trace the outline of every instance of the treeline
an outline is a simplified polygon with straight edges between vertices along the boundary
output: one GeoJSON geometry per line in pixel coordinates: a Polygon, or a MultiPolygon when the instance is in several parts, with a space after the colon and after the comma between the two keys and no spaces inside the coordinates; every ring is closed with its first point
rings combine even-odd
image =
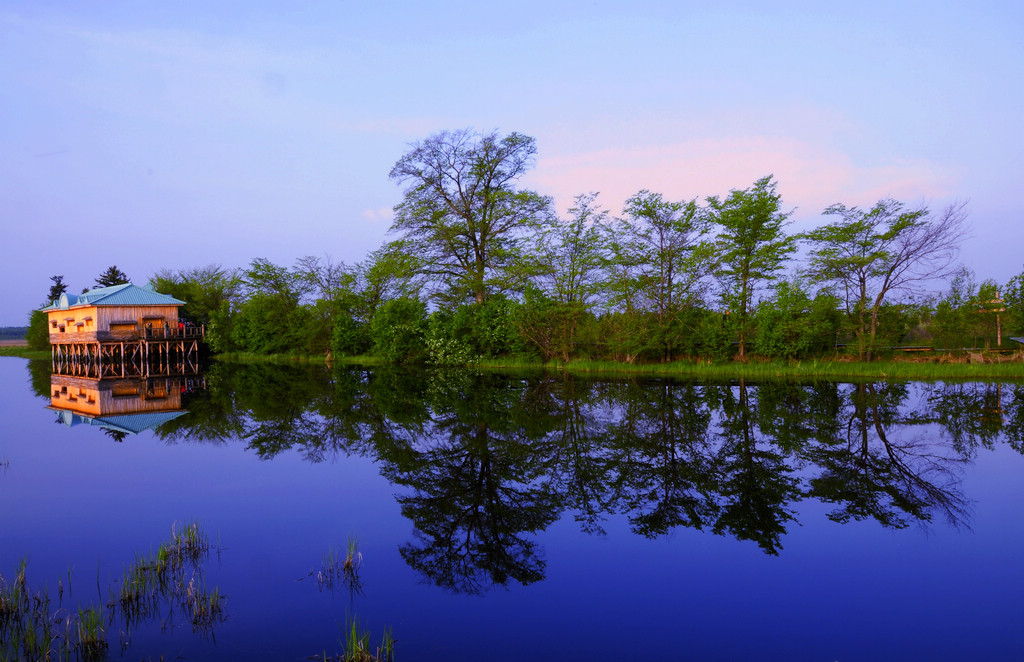
{"type": "Polygon", "coordinates": [[[26,337],[27,327],[0,327],[0,340],[20,340],[26,337]]]}
{"type": "Polygon", "coordinates": [[[210,346],[217,352],[351,356],[373,355],[389,361],[462,364],[484,358],[518,356],[549,360],[589,359],[650,362],[685,359],[809,358],[845,351],[867,360],[893,346],[907,343],[953,349],[993,345],[999,323],[1004,337],[1024,331],[1024,273],[1003,284],[981,281],[955,261],[967,228],[965,205],[956,203],[938,212],[886,199],[867,209],[836,204],[823,211],[824,223],[810,232],[791,234],[774,177],[767,176],[726,196],[673,200],[644,189],[629,198],[618,216],[601,207],[596,193],[578,195],[566,218],[555,215],[551,198],[517,186],[535,161],[534,139],[514,132],[506,136],[460,131],[439,133],[415,144],[395,165],[389,177],[406,187],[390,230],[391,240],[358,264],[335,263],[328,258],[305,257],[288,267],[257,257],[245,269],[205,268],[161,271],[149,279],[157,290],[189,302],[182,312],[189,321],[207,326],[210,346]],[[948,283],[945,293],[929,296],[927,287],[948,283]]]}

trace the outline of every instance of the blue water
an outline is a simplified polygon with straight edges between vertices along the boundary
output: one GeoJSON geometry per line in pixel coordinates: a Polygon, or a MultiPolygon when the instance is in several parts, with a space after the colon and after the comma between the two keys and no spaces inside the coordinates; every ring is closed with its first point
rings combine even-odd
{"type": "Polygon", "coordinates": [[[750,541],[690,528],[673,528],[665,535],[649,539],[632,532],[628,512],[603,513],[600,533],[586,532],[573,511],[564,511],[545,529],[517,534],[535,543],[544,578],[534,583],[484,587],[480,594],[458,593],[435,585],[404,561],[399,549],[416,541],[416,525],[402,513],[398,499],[415,491],[383,478],[377,457],[339,452],[313,463],[300,448],[262,460],[244,439],[230,438],[211,443],[163,439],[151,430],[116,441],[97,427],[57,425],[48,401],[31,392],[26,361],[0,357],[0,576],[12,577],[21,559],[28,559],[28,582],[53,593],[58,579],[72,574],[72,592],[65,605],[100,603],[130,562],[168,539],[173,522],[200,521],[216,549],[205,562],[205,581],[227,595],[225,622],[215,625],[212,638],[197,635],[183,622],[139,628],[123,656],[114,633],[109,653],[112,659],[299,660],[323,653],[338,654],[345,620],[355,613],[375,643],[385,628],[392,628],[398,660],[649,659],[710,660],[1020,660],[1024,654],[1024,563],[1024,457],[1001,440],[980,449],[956,474],[969,511],[956,527],[939,518],[894,531],[871,519],[840,524],[826,518],[835,507],[809,498],[789,504],[796,521],[789,522],[777,557],[750,541]],[[343,548],[350,537],[358,538],[363,594],[319,589],[313,574],[328,548],[343,548]]]}

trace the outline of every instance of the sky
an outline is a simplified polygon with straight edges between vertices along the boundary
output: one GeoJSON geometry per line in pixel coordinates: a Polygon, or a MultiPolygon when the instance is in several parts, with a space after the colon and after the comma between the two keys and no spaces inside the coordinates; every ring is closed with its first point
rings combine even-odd
{"type": "Polygon", "coordinates": [[[1024,3],[1012,2],[645,2],[440,2],[223,2],[53,1],[3,0],[0,17],[0,326],[24,326],[31,310],[44,304],[52,275],[62,274],[72,293],[89,286],[113,264],[141,285],[157,272],[212,265],[238,269],[261,257],[286,267],[307,255],[355,264],[384,243],[403,188],[387,174],[411,144],[443,130],[514,131],[535,137],[539,157],[521,185],[552,197],[563,214],[577,194],[598,191],[600,204],[618,214],[626,197],[644,188],[678,200],[722,196],[773,173],[796,233],[825,223],[821,210],[834,203],[865,207],[887,197],[937,210],[965,200],[972,229],[960,258],[978,277],[1004,283],[1024,269],[1024,131],[1024,3]]]}

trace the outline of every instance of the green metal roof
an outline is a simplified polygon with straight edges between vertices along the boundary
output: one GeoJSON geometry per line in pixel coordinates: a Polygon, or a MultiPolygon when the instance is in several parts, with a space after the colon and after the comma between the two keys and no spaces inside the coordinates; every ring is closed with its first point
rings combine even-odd
{"type": "Polygon", "coordinates": [[[158,293],[149,288],[137,286],[131,283],[94,289],[79,295],[65,293],[57,300],[42,310],[47,311],[68,309],[73,307],[102,305],[109,306],[183,305],[187,303],[167,295],[158,293]]]}
{"type": "Polygon", "coordinates": [[[137,434],[145,430],[154,429],[186,413],[185,410],[116,415],[99,417],[94,417],[52,407],[48,407],[57,411],[61,421],[69,427],[84,424],[132,434],[137,434]]]}

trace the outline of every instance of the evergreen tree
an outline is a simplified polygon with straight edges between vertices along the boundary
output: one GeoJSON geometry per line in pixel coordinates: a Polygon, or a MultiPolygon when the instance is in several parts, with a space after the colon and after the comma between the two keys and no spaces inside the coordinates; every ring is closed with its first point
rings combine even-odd
{"type": "Polygon", "coordinates": [[[96,279],[95,283],[98,288],[109,287],[129,283],[130,278],[114,264],[107,269],[96,279]]]}

